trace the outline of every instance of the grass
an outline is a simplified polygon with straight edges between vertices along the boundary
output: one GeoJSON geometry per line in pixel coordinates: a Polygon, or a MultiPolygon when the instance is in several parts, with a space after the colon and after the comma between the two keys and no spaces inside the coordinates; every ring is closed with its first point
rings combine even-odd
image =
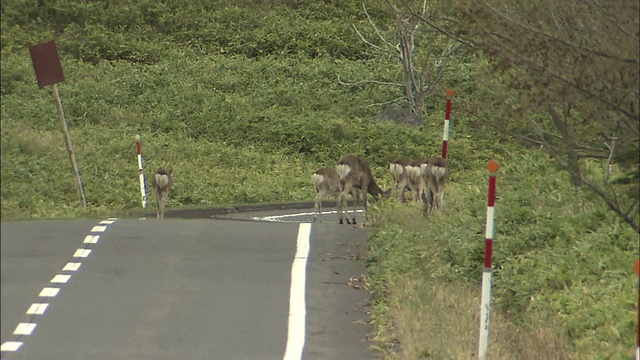
{"type": "MultiPolygon", "coordinates": [[[[637,234],[607,211],[605,207],[569,185],[568,179],[542,156],[531,154],[515,154],[505,160],[498,174],[496,207],[497,215],[493,254],[494,283],[490,343],[491,359],[529,358],[562,359],[623,359],[633,353],[637,294],[637,280],[631,268],[639,250],[637,234]]],[[[477,354],[481,276],[484,253],[484,235],[487,175],[464,176],[457,182],[451,182],[446,191],[446,209],[429,219],[420,218],[419,204],[386,203],[373,215],[377,228],[370,242],[369,281],[375,295],[373,321],[377,336],[376,346],[387,359],[467,359],[477,354]]]]}

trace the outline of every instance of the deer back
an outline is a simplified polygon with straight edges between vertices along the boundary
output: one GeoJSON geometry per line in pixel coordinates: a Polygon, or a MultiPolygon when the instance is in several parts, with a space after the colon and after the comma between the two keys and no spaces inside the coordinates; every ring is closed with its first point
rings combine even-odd
{"type": "Polygon", "coordinates": [[[337,163],[336,170],[339,176],[341,182],[349,182],[354,187],[362,189],[366,188],[371,195],[378,196],[389,197],[390,191],[383,192],[376,182],[373,176],[370,168],[367,162],[363,159],[355,156],[348,155],[340,158],[337,163]]]}
{"type": "Polygon", "coordinates": [[[448,169],[447,162],[444,158],[440,157],[435,157],[430,159],[425,163],[421,167],[421,171],[427,185],[432,188],[438,190],[444,188],[448,177],[448,169]]]}
{"type": "Polygon", "coordinates": [[[421,180],[421,166],[424,162],[416,161],[412,161],[404,167],[408,178],[411,183],[416,184],[421,180]]]}
{"type": "Polygon", "coordinates": [[[393,178],[396,180],[400,178],[404,175],[405,175],[405,166],[409,165],[409,160],[405,158],[401,158],[394,161],[389,164],[389,170],[393,178]]]}
{"type": "Polygon", "coordinates": [[[315,171],[312,175],[312,181],[317,192],[334,193],[339,193],[339,176],[335,168],[322,168],[315,171]]]}
{"type": "Polygon", "coordinates": [[[171,189],[173,182],[172,169],[167,169],[159,168],[154,174],[152,181],[154,188],[163,191],[168,191],[171,189]]]}

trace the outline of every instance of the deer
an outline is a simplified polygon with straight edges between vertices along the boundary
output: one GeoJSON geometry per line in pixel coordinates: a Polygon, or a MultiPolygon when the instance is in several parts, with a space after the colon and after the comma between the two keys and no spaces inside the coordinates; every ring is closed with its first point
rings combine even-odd
{"type": "MultiPolygon", "coordinates": [[[[336,197],[336,203],[338,203],[337,199],[340,194],[340,180],[335,168],[333,166],[316,170],[312,175],[312,181],[316,192],[313,221],[317,222],[317,217],[321,212],[322,199],[328,195],[336,197]]],[[[354,200],[359,196],[356,188],[353,188],[351,193],[354,200]]]]}
{"type": "MultiPolygon", "coordinates": [[[[418,201],[421,197],[425,190],[425,186],[424,177],[422,176],[421,167],[427,161],[412,161],[405,166],[406,178],[406,186],[411,192],[413,201],[418,201]]],[[[403,194],[403,201],[404,199],[404,192],[403,194]]]]}
{"type": "Polygon", "coordinates": [[[433,211],[434,207],[438,210],[442,210],[442,199],[448,177],[448,170],[447,161],[441,157],[433,157],[421,165],[421,172],[427,188],[421,197],[423,201],[423,216],[428,217],[433,211]]]}
{"type": "MultiPolygon", "coordinates": [[[[361,190],[364,206],[364,219],[367,220],[368,202],[368,193],[377,198],[389,198],[392,189],[383,191],[378,185],[372,174],[371,170],[368,164],[364,159],[351,155],[347,155],[340,158],[335,167],[337,173],[339,177],[340,190],[340,194],[338,198],[338,213],[339,223],[343,224],[343,211],[346,195],[355,188],[361,190]]],[[[346,223],[357,225],[355,216],[356,208],[359,202],[359,197],[354,197],[354,209],[351,223],[347,215],[346,223]]]]}
{"type": "Polygon", "coordinates": [[[405,167],[410,163],[409,159],[403,157],[393,161],[389,165],[389,171],[394,181],[395,189],[396,193],[395,196],[400,202],[404,202],[405,198],[404,194],[407,185],[407,181],[405,167]]]}
{"type": "Polygon", "coordinates": [[[157,202],[157,219],[164,219],[164,212],[169,193],[173,184],[173,180],[172,169],[168,169],[160,168],[154,174],[152,179],[152,183],[157,202]]]}

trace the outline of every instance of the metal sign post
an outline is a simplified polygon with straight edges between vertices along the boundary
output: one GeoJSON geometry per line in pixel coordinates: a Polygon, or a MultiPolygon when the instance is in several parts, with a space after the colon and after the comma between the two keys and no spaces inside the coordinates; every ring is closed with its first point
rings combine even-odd
{"type": "Polygon", "coordinates": [[[64,81],[64,76],[56,45],[54,41],[30,46],[30,53],[36,76],[37,81],[40,88],[44,88],[45,86],[52,85],[53,91],[54,102],[60,116],[61,127],[64,137],[74,177],[75,177],[77,188],[83,208],[87,207],[86,201],[73,147],[67,126],[62,105],[56,84],[64,81]]]}

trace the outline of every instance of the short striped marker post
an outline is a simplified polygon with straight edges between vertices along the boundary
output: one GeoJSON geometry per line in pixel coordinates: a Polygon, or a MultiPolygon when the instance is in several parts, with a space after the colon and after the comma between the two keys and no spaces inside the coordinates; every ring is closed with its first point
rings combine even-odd
{"type": "Polygon", "coordinates": [[[142,208],[148,208],[147,195],[147,190],[144,172],[144,160],[142,156],[141,145],[141,139],[140,135],[136,135],[137,152],[137,156],[139,172],[139,177],[141,197],[142,208]]]}
{"type": "Polygon", "coordinates": [[[450,128],[451,101],[452,96],[453,97],[454,93],[452,89],[447,89],[445,93],[447,97],[446,102],[445,118],[444,125],[443,137],[442,148],[442,158],[447,159],[447,152],[449,136],[450,128]]]}
{"type": "Polygon", "coordinates": [[[479,348],[478,354],[480,359],[485,359],[489,343],[490,301],[491,303],[492,277],[492,262],[491,264],[493,239],[495,232],[495,207],[494,209],[495,199],[496,173],[499,168],[499,163],[495,160],[490,160],[487,166],[490,172],[488,195],[488,202],[486,219],[485,250],[484,266],[482,280],[481,307],[480,325],[479,348]]]}

